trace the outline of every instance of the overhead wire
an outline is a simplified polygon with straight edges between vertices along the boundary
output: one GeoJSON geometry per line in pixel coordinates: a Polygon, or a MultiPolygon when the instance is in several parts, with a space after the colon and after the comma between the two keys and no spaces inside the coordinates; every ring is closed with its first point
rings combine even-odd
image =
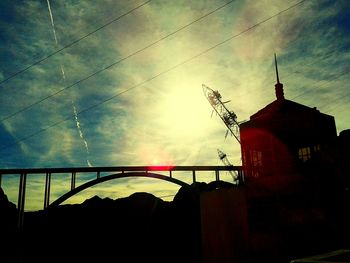
{"type": "Polygon", "coordinates": [[[3,80],[0,81],[0,85],[21,74],[27,71],[31,68],[43,62],[49,58],[72,46],[76,44],[82,40],[92,35],[93,34],[117,21],[133,12],[138,9],[142,7],[152,1],[153,0],[148,0],[137,6],[125,13],[113,19],[102,25],[96,29],[84,35],[70,43],[40,59],[32,63],[26,67],[12,74],[3,80]]]}
{"type": "MultiPolygon", "coordinates": [[[[324,79],[319,80],[312,84],[312,86],[314,86],[318,83],[323,82],[322,84],[317,86],[318,88],[322,87],[331,82],[341,77],[350,73],[350,70],[346,70],[334,77],[326,81],[324,81],[324,79]]],[[[295,100],[295,99],[305,95],[306,94],[311,92],[315,90],[312,89],[309,89],[291,98],[291,100],[295,100]]],[[[338,97],[332,100],[331,99],[331,103],[345,98],[346,97],[350,96],[350,92],[344,95],[339,95],[342,97],[338,97]]],[[[327,103],[317,107],[320,108],[326,107],[331,104],[330,103],[329,100],[327,103]]],[[[325,112],[329,112],[332,111],[339,106],[337,106],[336,104],[336,106],[325,112]]]]}
{"type": "MultiPolygon", "coordinates": [[[[292,5],[287,8],[282,10],[267,18],[253,25],[238,33],[233,35],[218,43],[210,47],[187,59],[159,73],[145,80],[110,97],[95,104],[91,105],[91,106],[77,112],[77,116],[92,109],[98,107],[103,104],[123,94],[139,87],[181,66],[201,56],[239,36],[250,31],[255,28],[264,23],[296,7],[307,0],[302,0],[292,5]]],[[[35,132],[27,136],[21,138],[17,140],[10,144],[3,146],[0,150],[6,149],[21,142],[29,139],[41,133],[66,121],[71,119],[71,116],[63,119],[50,125],[35,132]]]]}
{"type": "MultiPolygon", "coordinates": [[[[334,53],[341,48],[343,48],[346,46],[344,45],[333,49],[317,59],[311,61],[310,63],[305,64],[301,65],[305,67],[304,68],[315,64],[320,61],[323,61],[328,58],[334,55],[332,54],[334,53]]],[[[287,79],[291,76],[295,74],[298,74],[302,72],[304,70],[300,69],[295,71],[294,71],[288,74],[283,76],[283,79],[287,79]]]]}
{"type": "MultiPolygon", "coordinates": [[[[350,94],[349,92],[345,94],[339,94],[339,96],[338,96],[332,100],[328,101],[324,104],[319,107],[329,107],[329,105],[330,105],[334,106],[332,107],[327,111],[332,111],[336,108],[340,106],[336,104],[332,104],[335,102],[343,99],[349,96],[350,96],[350,94]]],[[[350,70],[348,70],[343,72],[336,77],[329,81],[327,83],[334,80],[339,78],[350,73],[350,70]]]]}
{"type": "MultiPolygon", "coordinates": [[[[338,75],[327,81],[322,80],[324,79],[319,80],[311,85],[314,85],[320,82],[324,81],[322,85],[321,85],[317,87],[321,87],[328,83],[337,79],[349,73],[350,73],[350,71],[348,70],[345,71],[338,75]]],[[[302,96],[314,90],[310,89],[308,90],[307,90],[301,93],[296,96],[295,96],[291,99],[293,100],[302,96]]]]}
{"type": "MultiPolygon", "coordinates": [[[[338,79],[339,78],[350,73],[350,70],[345,70],[345,71],[326,81],[324,81],[324,79],[319,80],[312,84],[312,86],[314,86],[318,83],[323,82],[322,84],[318,86],[318,88],[322,87],[331,82],[338,79]]],[[[309,66],[314,64],[320,61],[322,61],[332,56],[334,52],[335,52],[340,49],[345,47],[347,45],[343,45],[333,49],[320,58],[321,59],[314,60],[310,63],[303,66],[309,66]]],[[[332,103],[350,96],[350,93],[346,93],[345,95],[340,94],[341,97],[338,96],[330,102],[329,101],[325,104],[318,106],[320,108],[329,106],[332,103]]],[[[309,89],[307,90],[302,92],[291,98],[291,100],[294,100],[301,97],[310,92],[314,91],[313,89],[309,89]]],[[[302,72],[302,70],[298,70],[291,73],[283,77],[284,79],[289,77],[294,74],[296,74],[302,72]]],[[[335,104],[337,105],[333,105],[333,107],[328,110],[324,111],[327,112],[331,112],[335,110],[335,109],[339,107],[339,105],[335,104]]]]}
{"type": "MultiPolygon", "coordinates": [[[[320,58],[313,60],[309,63],[301,65],[300,66],[303,66],[305,69],[305,67],[313,65],[320,61],[323,61],[328,58],[332,56],[334,52],[335,52],[340,49],[345,47],[347,45],[342,45],[328,52],[323,56],[320,57],[320,58]]],[[[299,70],[294,71],[287,74],[288,75],[283,75],[283,80],[285,80],[289,78],[293,75],[303,72],[303,69],[299,69],[299,70]]],[[[306,90],[308,91],[304,91],[296,95],[296,96],[291,99],[294,99],[300,97],[307,93],[311,92],[311,90],[306,90]]],[[[251,91],[256,91],[260,88],[258,87],[254,89],[251,91]]],[[[266,80],[263,82],[265,86],[265,83],[269,80],[266,80]]],[[[315,83],[321,82],[323,80],[320,80],[315,83]]],[[[270,84],[272,79],[270,79],[269,82],[270,84]]],[[[299,67],[299,65],[297,65],[298,69],[299,67]]],[[[341,75],[343,75],[342,73],[341,75]]]]}
{"type": "MultiPolygon", "coordinates": [[[[314,60],[307,64],[303,64],[304,67],[312,65],[320,61],[323,61],[328,58],[332,56],[334,52],[335,52],[340,49],[345,47],[347,45],[343,45],[336,48],[335,48],[328,52],[323,56],[318,59],[314,60]]],[[[323,83],[319,86],[317,87],[321,87],[328,83],[337,79],[349,73],[350,73],[350,71],[348,70],[347,70],[327,81],[322,80],[324,79],[319,80],[312,84],[312,86],[314,86],[318,83],[323,81],[323,83]]],[[[291,100],[294,100],[303,96],[308,93],[312,92],[313,91],[312,89],[308,89],[308,90],[298,93],[298,94],[291,98],[291,100]]],[[[287,79],[292,75],[301,73],[304,70],[300,69],[299,70],[292,72],[286,75],[283,75],[283,80],[287,79]]],[[[350,94],[347,94],[346,97],[350,95],[350,94]]],[[[338,98],[340,99],[344,98],[342,97],[343,98],[338,98]]],[[[338,100],[337,98],[335,101],[338,100]]],[[[258,89],[253,89],[256,90],[258,89]]]]}
{"type": "Polygon", "coordinates": [[[46,100],[55,96],[66,90],[71,88],[103,72],[132,57],[144,51],[153,46],[183,30],[194,24],[225,7],[235,1],[231,0],[232,1],[227,2],[211,11],[205,14],[185,25],[166,35],[136,51],[108,65],[103,68],[98,70],[87,76],[77,81],[72,84],[65,87],[33,103],[28,105],[17,111],[0,119],[0,123],[1,122],[5,121],[39,104],[46,100]]]}

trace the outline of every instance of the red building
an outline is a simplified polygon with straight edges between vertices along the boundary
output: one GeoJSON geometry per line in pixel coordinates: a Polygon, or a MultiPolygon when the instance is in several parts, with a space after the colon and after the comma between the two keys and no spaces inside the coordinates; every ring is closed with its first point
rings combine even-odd
{"type": "Polygon", "coordinates": [[[341,131],[338,137],[334,117],[320,112],[317,108],[310,107],[285,99],[283,87],[279,80],[276,62],[277,83],[275,87],[276,99],[250,117],[249,121],[240,124],[240,137],[245,184],[245,192],[247,201],[250,253],[254,261],[283,262],[287,257],[294,258],[296,254],[303,255],[313,254],[310,251],[328,251],[336,247],[349,247],[350,213],[348,208],[350,203],[350,175],[348,167],[350,160],[350,130],[341,131]]]}
{"type": "Polygon", "coordinates": [[[246,179],[255,178],[295,176],[310,172],[330,164],[334,151],[334,147],[337,138],[337,134],[334,117],[320,112],[316,107],[312,108],[284,98],[283,84],[279,82],[278,72],[276,63],[277,84],[275,86],[276,100],[271,103],[251,116],[249,121],[240,124],[240,135],[243,167],[246,179]]]}

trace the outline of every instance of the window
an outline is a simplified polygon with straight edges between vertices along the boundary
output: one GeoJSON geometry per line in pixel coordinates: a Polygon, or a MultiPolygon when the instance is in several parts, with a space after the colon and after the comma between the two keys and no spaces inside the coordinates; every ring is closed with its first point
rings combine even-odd
{"type": "Polygon", "coordinates": [[[303,147],[305,148],[300,148],[298,151],[299,159],[303,162],[305,162],[311,158],[311,151],[310,147],[303,147]]]}
{"type": "Polygon", "coordinates": [[[263,152],[254,150],[252,151],[251,152],[251,162],[253,167],[258,167],[262,166],[262,153],[263,152]]]}
{"type": "Polygon", "coordinates": [[[320,148],[320,144],[316,144],[318,145],[314,145],[313,148],[314,152],[316,152],[320,151],[321,147],[320,148]]]}

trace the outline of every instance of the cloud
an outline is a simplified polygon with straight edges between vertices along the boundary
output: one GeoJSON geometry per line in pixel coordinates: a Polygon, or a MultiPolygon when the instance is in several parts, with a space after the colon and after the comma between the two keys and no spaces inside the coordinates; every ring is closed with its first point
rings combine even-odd
{"type": "MultiPolygon", "coordinates": [[[[277,53],[281,80],[284,84],[286,97],[311,107],[317,106],[320,110],[335,114],[338,131],[347,128],[349,104],[348,84],[349,32],[346,26],[346,13],[350,4],[346,1],[306,1],[237,37],[233,36],[293,5],[299,1],[235,1],[203,19],[150,47],[144,48],[152,43],[224,4],[224,1],[189,1],[161,2],[153,1],[23,73],[2,84],[0,119],[4,118],[57,92],[58,94],[39,103],[3,122],[3,131],[10,137],[19,140],[17,150],[2,158],[0,164],[9,167],[19,167],[24,163],[27,167],[86,166],[86,151],[77,131],[71,101],[74,100],[80,124],[89,147],[89,160],[96,166],[133,165],[145,165],[152,163],[170,162],[179,165],[221,165],[216,149],[220,149],[226,153],[233,164],[240,165],[240,147],[233,137],[224,138],[226,128],[218,116],[210,116],[212,110],[202,91],[202,83],[220,92],[225,100],[231,100],[226,106],[236,113],[239,121],[247,120],[254,113],[275,99],[274,86],[276,81],[272,54],[277,53]],[[60,65],[65,68],[66,82],[61,79],[60,65]]],[[[55,50],[50,21],[45,2],[27,1],[23,6],[12,2],[1,2],[8,13],[0,15],[1,48],[0,79],[7,78],[13,73],[55,50]]],[[[64,46],[142,3],[109,0],[97,3],[85,2],[51,2],[59,45],[64,46]]],[[[133,188],[130,180],[125,187],[133,188]]]]}

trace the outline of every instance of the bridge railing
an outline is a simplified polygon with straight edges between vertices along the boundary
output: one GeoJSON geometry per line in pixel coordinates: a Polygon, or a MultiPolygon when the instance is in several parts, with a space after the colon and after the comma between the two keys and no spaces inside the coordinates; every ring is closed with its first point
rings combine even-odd
{"type": "Polygon", "coordinates": [[[17,206],[19,216],[18,219],[18,225],[22,227],[23,223],[24,210],[27,181],[27,176],[34,175],[45,175],[44,209],[48,207],[50,203],[50,197],[52,177],[53,174],[70,174],[70,191],[74,190],[76,187],[76,180],[77,174],[84,173],[95,174],[96,179],[98,179],[106,173],[118,173],[141,172],[148,173],[161,172],[166,174],[172,179],[175,171],[186,171],[191,173],[193,183],[197,181],[197,172],[202,171],[213,171],[215,174],[215,181],[220,181],[220,171],[237,171],[241,178],[243,178],[241,166],[119,166],[117,167],[84,167],[62,168],[41,168],[19,169],[0,169],[0,187],[1,187],[3,175],[18,175],[19,177],[18,199],[17,206]]]}

